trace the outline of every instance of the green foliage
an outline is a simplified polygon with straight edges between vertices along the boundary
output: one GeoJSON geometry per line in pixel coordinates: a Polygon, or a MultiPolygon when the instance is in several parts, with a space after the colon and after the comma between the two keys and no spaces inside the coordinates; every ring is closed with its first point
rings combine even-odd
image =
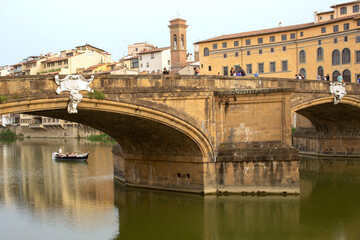
{"type": "Polygon", "coordinates": [[[115,139],[114,141],[109,135],[105,134],[102,134],[98,135],[91,135],[86,139],[92,142],[108,142],[115,143],[115,139]]]}
{"type": "Polygon", "coordinates": [[[56,68],[58,69],[53,69],[46,71],[37,72],[37,75],[45,73],[49,73],[54,72],[61,71],[61,68],[56,68]]]}
{"type": "Polygon", "coordinates": [[[0,104],[1,104],[8,100],[8,98],[6,96],[2,95],[0,95],[0,104]]]}
{"type": "Polygon", "coordinates": [[[292,135],[296,130],[296,127],[292,127],[291,131],[292,135]]]}
{"type": "Polygon", "coordinates": [[[89,93],[88,94],[89,98],[93,99],[94,98],[98,100],[102,100],[105,99],[105,94],[99,91],[95,90],[93,92],[89,93]]]}
{"type": "Polygon", "coordinates": [[[13,132],[8,129],[5,130],[2,130],[0,133],[0,141],[3,142],[12,142],[18,140],[16,139],[21,139],[24,137],[20,135],[17,135],[13,132]]]}

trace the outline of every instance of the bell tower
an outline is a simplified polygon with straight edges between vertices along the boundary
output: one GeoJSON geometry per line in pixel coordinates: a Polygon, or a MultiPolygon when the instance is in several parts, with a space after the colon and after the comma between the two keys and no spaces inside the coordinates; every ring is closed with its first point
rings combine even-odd
{"type": "Polygon", "coordinates": [[[188,26],[187,24],[186,26],[186,20],[181,19],[179,18],[175,18],[177,19],[170,20],[170,24],[169,26],[170,30],[171,52],[171,70],[179,70],[183,67],[186,66],[186,56],[187,52],[186,45],[186,30],[188,26]]]}

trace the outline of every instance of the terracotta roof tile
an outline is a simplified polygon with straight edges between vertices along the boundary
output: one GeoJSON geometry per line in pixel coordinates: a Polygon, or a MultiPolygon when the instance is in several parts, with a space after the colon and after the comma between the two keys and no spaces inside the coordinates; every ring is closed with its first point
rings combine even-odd
{"type": "Polygon", "coordinates": [[[297,30],[311,27],[316,26],[318,26],[330,23],[353,18],[355,19],[359,17],[359,14],[355,15],[349,16],[344,17],[317,23],[312,22],[310,23],[301,24],[274,28],[266,29],[254,31],[245,32],[233,34],[224,35],[217,37],[204,40],[195,43],[195,44],[209,42],[222,40],[238,38],[255,36],[281,32],[288,31],[293,31],[297,30]]]}
{"type": "Polygon", "coordinates": [[[159,52],[170,49],[170,47],[164,47],[162,48],[157,48],[149,50],[146,50],[137,54],[141,55],[139,54],[145,54],[150,53],[159,52]]]}

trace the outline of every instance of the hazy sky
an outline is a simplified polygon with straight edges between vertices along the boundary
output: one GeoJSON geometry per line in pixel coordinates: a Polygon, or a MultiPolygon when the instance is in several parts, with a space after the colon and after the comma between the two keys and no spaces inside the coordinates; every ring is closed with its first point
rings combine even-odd
{"type": "Polygon", "coordinates": [[[279,22],[284,26],[312,22],[314,21],[314,11],[328,11],[332,5],[352,1],[318,0],[303,0],[299,1],[291,0],[255,0],[251,1],[235,0],[190,0],[172,1],[166,0],[66,0],[0,0],[0,21],[1,25],[0,38],[0,66],[14,64],[29,56],[44,54],[50,52],[58,53],[62,50],[69,49],[88,43],[94,46],[105,50],[112,54],[112,58],[116,61],[127,54],[127,45],[140,42],[146,42],[162,47],[170,46],[169,31],[169,20],[179,17],[186,20],[189,26],[187,30],[187,44],[188,52],[193,52],[193,43],[220,35],[277,27],[279,22]]]}

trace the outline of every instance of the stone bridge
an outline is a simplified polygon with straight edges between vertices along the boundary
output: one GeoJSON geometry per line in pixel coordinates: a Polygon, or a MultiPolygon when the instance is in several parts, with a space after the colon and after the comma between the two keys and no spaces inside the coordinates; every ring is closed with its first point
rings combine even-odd
{"type": "Polygon", "coordinates": [[[305,141],[317,142],[315,152],[322,153],[360,154],[360,150],[356,145],[359,128],[359,86],[355,84],[346,85],[347,95],[340,104],[334,106],[328,82],[261,78],[244,78],[209,76],[171,76],[149,75],[127,76],[97,75],[89,87],[105,94],[105,99],[92,98],[84,92],[76,114],[69,114],[66,109],[69,101],[69,93],[55,94],[57,87],[53,76],[0,77],[0,94],[5,101],[0,106],[0,114],[22,113],[52,117],[76,122],[96,128],[108,134],[119,143],[113,147],[115,177],[131,186],[201,193],[240,192],[299,193],[299,151],[292,147],[291,128],[291,120],[294,112],[301,114],[312,122],[312,135],[301,134],[294,140],[302,149],[305,141]]]}

